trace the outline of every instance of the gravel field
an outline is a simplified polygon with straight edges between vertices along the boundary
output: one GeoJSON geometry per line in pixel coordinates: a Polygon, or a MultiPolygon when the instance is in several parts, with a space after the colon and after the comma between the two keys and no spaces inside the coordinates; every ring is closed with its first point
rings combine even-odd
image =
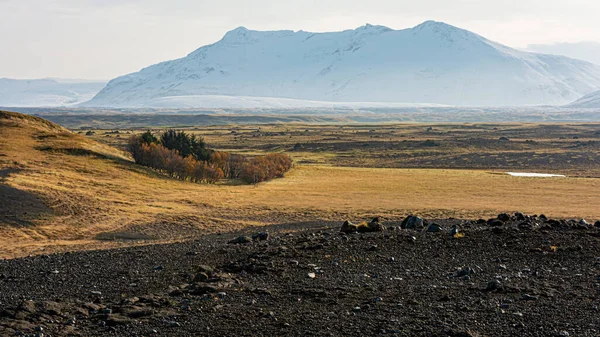
{"type": "Polygon", "coordinates": [[[280,225],[263,228],[264,232],[243,232],[206,236],[190,242],[112,250],[46,255],[0,261],[0,335],[5,336],[199,336],[363,336],[368,335],[421,336],[600,336],[600,224],[581,221],[550,220],[545,217],[501,214],[495,219],[472,221],[449,219],[426,222],[419,218],[381,220],[364,226],[350,228],[364,233],[340,233],[341,223],[309,223],[280,225]]]}

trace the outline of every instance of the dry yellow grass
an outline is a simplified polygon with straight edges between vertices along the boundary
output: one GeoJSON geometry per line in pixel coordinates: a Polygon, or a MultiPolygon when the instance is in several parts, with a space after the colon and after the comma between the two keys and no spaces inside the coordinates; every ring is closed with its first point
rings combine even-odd
{"type": "Polygon", "coordinates": [[[143,243],[139,241],[97,241],[97,235],[104,233],[129,233],[162,241],[178,240],[205,231],[226,231],[248,226],[317,220],[360,220],[368,216],[379,215],[389,219],[397,219],[409,213],[418,213],[428,217],[480,217],[493,215],[503,211],[520,211],[528,213],[544,213],[549,216],[600,218],[597,194],[600,189],[600,180],[588,178],[544,179],[512,177],[495,172],[464,170],[349,168],[318,166],[297,166],[284,178],[256,186],[200,185],[168,179],[131,163],[124,154],[117,150],[37,120],[0,117],[0,173],[0,184],[9,192],[0,199],[11,210],[23,210],[39,196],[47,210],[14,215],[19,222],[10,222],[8,217],[0,217],[0,258],[60,250],[100,248],[143,243]],[[26,197],[18,199],[10,198],[9,193],[24,193],[26,197]]]}

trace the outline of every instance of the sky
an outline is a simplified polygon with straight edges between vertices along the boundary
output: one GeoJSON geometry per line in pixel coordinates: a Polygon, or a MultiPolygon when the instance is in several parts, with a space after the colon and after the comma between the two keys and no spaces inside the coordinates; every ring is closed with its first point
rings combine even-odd
{"type": "Polygon", "coordinates": [[[409,28],[428,20],[440,21],[473,31],[490,39],[517,48],[526,48],[531,44],[537,45],[591,41],[600,42],[600,1],[588,0],[323,0],[127,0],[0,0],[0,78],[42,78],[49,77],[95,79],[111,79],[159,62],[183,57],[197,48],[220,40],[226,32],[240,26],[256,30],[277,30],[284,29],[320,32],[352,29],[368,23],[398,29],[409,28]]]}

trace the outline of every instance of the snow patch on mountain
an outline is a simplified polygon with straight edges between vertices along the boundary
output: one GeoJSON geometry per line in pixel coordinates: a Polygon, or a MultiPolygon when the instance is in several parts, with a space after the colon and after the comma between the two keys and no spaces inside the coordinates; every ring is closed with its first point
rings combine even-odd
{"type": "Polygon", "coordinates": [[[559,56],[538,54],[520,51],[491,41],[471,32],[439,22],[429,21],[410,29],[396,30],[381,26],[366,25],[353,30],[329,33],[313,33],[302,31],[255,31],[240,27],[229,32],[218,42],[200,48],[183,58],[154,65],[137,72],[114,79],[85,106],[102,107],[152,107],[165,104],[187,104],[195,100],[196,104],[205,104],[206,100],[190,99],[197,96],[282,98],[307,101],[404,103],[408,104],[427,103],[463,106],[510,106],[544,104],[565,104],[600,87],[600,68],[590,63],[559,56]],[[176,97],[185,99],[187,103],[178,103],[176,97]]]}
{"type": "Polygon", "coordinates": [[[567,107],[572,108],[583,108],[600,109],[600,90],[587,95],[568,105],[567,106],[567,107]]]}

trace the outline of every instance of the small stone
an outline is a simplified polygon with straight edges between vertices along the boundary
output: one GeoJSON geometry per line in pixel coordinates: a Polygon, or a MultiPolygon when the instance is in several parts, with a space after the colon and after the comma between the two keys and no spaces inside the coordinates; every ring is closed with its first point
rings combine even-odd
{"type": "Polygon", "coordinates": [[[502,286],[502,284],[497,280],[492,280],[488,282],[486,288],[487,291],[493,291],[501,288],[502,286]]]}
{"type": "Polygon", "coordinates": [[[455,276],[458,277],[462,277],[470,275],[475,273],[475,272],[472,268],[468,267],[464,267],[459,270],[458,271],[455,276]]]}
{"type": "Polygon", "coordinates": [[[580,219],[579,222],[579,224],[584,225],[589,225],[589,223],[584,219],[580,219]]]}
{"type": "Polygon", "coordinates": [[[218,292],[217,295],[218,297],[223,298],[227,296],[227,293],[225,292],[218,292]]]}
{"type": "Polygon", "coordinates": [[[361,307],[357,306],[353,308],[353,312],[360,312],[361,311],[361,307]]]}
{"type": "Polygon", "coordinates": [[[290,263],[290,264],[294,266],[298,266],[299,265],[299,261],[295,260],[291,260],[290,263]]]}
{"type": "Polygon", "coordinates": [[[314,279],[316,276],[316,274],[312,272],[307,274],[307,278],[314,279]]]}
{"type": "Polygon", "coordinates": [[[175,321],[170,321],[166,322],[168,327],[181,327],[181,324],[175,321]]]}
{"type": "Polygon", "coordinates": [[[596,221],[594,225],[596,228],[600,228],[600,221],[596,221]]]}
{"type": "Polygon", "coordinates": [[[521,298],[524,300],[536,300],[539,299],[535,296],[534,296],[524,293],[521,298]]]}
{"type": "Polygon", "coordinates": [[[209,276],[206,273],[202,272],[200,272],[196,274],[193,281],[196,282],[207,282],[205,281],[209,280],[209,276]]]}
{"type": "Polygon", "coordinates": [[[59,274],[59,271],[57,270],[53,270],[48,273],[52,274],[59,274]]]}
{"type": "Polygon", "coordinates": [[[159,266],[156,266],[152,269],[155,271],[159,271],[164,269],[165,268],[161,265],[157,265],[159,266]]]}
{"type": "Polygon", "coordinates": [[[571,335],[566,331],[560,331],[558,334],[559,337],[568,337],[571,335]]]}

